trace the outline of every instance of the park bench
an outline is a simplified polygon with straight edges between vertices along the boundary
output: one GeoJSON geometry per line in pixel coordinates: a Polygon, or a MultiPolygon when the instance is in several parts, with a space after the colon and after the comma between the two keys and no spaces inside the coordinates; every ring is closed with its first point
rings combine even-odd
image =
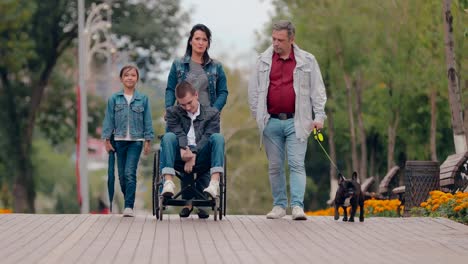
{"type": "Polygon", "coordinates": [[[399,176],[400,168],[399,166],[395,166],[390,169],[382,180],[379,185],[378,193],[379,193],[377,197],[379,199],[391,199],[396,198],[392,191],[396,187],[400,186],[400,181],[399,176]]]}
{"type": "Polygon", "coordinates": [[[369,199],[369,198],[373,197],[373,194],[368,191],[372,188],[371,187],[375,181],[375,177],[373,176],[370,177],[366,178],[361,185],[361,190],[364,195],[365,199],[369,199]]]}
{"type": "Polygon", "coordinates": [[[440,186],[442,191],[454,193],[457,191],[464,191],[468,186],[468,152],[463,153],[454,154],[447,157],[440,167],[440,186]]]}
{"type": "Polygon", "coordinates": [[[400,202],[400,206],[399,204],[397,208],[397,213],[400,218],[401,216],[401,210],[405,203],[405,196],[404,196],[406,188],[405,186],[401,186],[394,188],[392,191],[393,194],[397,196],[400,202]]]}

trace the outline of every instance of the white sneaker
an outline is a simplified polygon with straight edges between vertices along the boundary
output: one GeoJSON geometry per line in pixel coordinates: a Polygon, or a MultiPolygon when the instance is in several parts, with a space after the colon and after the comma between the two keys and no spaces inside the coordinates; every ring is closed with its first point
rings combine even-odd
{"type": "Polygon", "coordinates": [[[123,212],[123,216],[126,217],[134,217],[134,212],[132,208],[125,208],[123,212]]]}
{"type": "Polygon", "coordinates": [[[166,180],[164,183],[162,191],[162,195],[166,197],[172,197],[174,195],[175,189],[175,185],[172,180],[166,180]]]}
{"type": "Polygon", "coordinates": [[[304,212],[302,207],[298,206],[294,206],[292,209],[292,219],[295,220],[307,220],[307,218],[304,212]]]}
{"type": "Polygon", "coordinates": [[[280,206],[274,206],[273,208],[266,216],[267,219],[278,219],[284,217],[286,214],[286,209],[280,206]]]}
{"type": "Polygon", "coordinates": [[[217,181],[210,181],[209,186],[202,191],[206,193],[209,195],[213,198],[216,198],[218,196],[219,190],[219,182],[217,181]]]}

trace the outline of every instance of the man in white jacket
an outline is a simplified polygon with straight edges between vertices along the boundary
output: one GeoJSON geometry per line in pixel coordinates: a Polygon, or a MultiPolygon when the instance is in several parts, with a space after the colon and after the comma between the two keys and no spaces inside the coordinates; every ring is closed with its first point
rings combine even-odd
{"type": "Polygon", "coordinates": [[[304,161],[307,148],[307,139],[313,129],[321,129],[326,118],[325,109],[326,93],[318,63],[313,55],[300,49],[294,42],[295,28],[291,22],[282,20],[273,24],[272,37],[272,45],[259,56],[249,84],[249,103],[251,111],[258,124],[260,135],[260,144],[264,144],[269,164],[269,176],[273,199],[273,209],[265,216],[269,219],[279,219],[286,215],[288,200],[286,192],[286,178],[284,166],[285,156],[287,155],[290,172],[290,187],[292,215],[292,220],[307,220],[303,207],[306,179],[304,161]]]}

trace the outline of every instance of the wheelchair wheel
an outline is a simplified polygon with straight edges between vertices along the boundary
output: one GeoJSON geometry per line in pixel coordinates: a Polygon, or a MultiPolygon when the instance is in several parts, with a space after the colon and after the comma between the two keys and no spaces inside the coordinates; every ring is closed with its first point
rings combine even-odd
{"type": "Polygon", "coordinates": [[[158,213],[157,220],[158,218],[161,222],[163,219],[163,215],[164,207],[163,202],[164,204],[164,198],[162,195],[159,199],[158,207],[159,207],[157,211],[158,211],[158,213]]]}
{"type": "Polygon", "coordinates": [[[158,176],[159,166],[159,151],[156,151],[154,155],[153,163],[152,182],[152,210],[153,216],[157,215],[157,203],[158,205],[157,196],[158,196],[157,191],[158,176]]]}
{"type": "Polygon", "coordinates": [[[161,206],[163,201],[159,193],[161,191],[161,187],[162,183],[161,178],[159,171],[160,154],[160,150],[159,149],[154,153],[153,174],[153,187],[152,185],[153,191],[152,189],[153,197],[153,215],[156,215],[156,219],[162,220],[162,210],[165,209],[161,206]]]}
{"type": "Polygon", "coordinates": [[[226,216],[226,210],[227,202],[226,204],[227,198],[227,163],[226,158],[225,156],[224,163],[224,171],[223,175],[221,179],[222,182],[221,183],[220,197],[222,197],[222,200],[220,201],[222,206],[220,212],[220,219],[222,219],[222,215],[226,216]]]}
{"type": "Polygon", "coordinates": [[[218,198],[214,198],[214,202],[215,204],[213,209],[214,213],[214,221],[217,221],[218,215],[220,211],[220,206],[219,208],[220,202],[220,197],[216,197],[218,198]]]}

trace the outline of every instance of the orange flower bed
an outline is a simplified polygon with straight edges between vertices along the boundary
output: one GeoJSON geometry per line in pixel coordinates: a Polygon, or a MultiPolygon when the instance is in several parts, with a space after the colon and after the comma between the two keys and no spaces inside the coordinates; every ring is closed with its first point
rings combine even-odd
{"type": "MultiPolygon", "coordinates": [[[[381,200],[371,199],[365,201],[364,206],[365,216],[381,216],[394,217],[398,216],[397,211],[398,206],[400,205],[400,201],[398,199],[388,200],[381,200]]],[[[307,215],[312,216],[334,216],[334,207],[329,208],[315,211],[310,211],[306,212],[307,215]]],[[[343,209],[339,208],[340,215],[343,215],[343,209]]],[[[349,215],[351,209],[349,206],[347,209],[349,215]]],[[[356,213],[359,214],[359,208],[356,213]]]]}
{"type": "Polygon", "coordinates": [[[426,216],[443,217],[447,217],[456,221],[468,224],[468,192],[458,192],[454,194],[442,192],[443,191],[434,190],[429,193],[429,197],[426,201],[421,203],[419,208],[415,208],[413,211],[416,213],[421,214],[426,216]]]}
{"type": "Polygon", "coordinates": [[[12,212],[12,210],[10,209],[0,209],[0,214],[11,214],[12,212]]]}

